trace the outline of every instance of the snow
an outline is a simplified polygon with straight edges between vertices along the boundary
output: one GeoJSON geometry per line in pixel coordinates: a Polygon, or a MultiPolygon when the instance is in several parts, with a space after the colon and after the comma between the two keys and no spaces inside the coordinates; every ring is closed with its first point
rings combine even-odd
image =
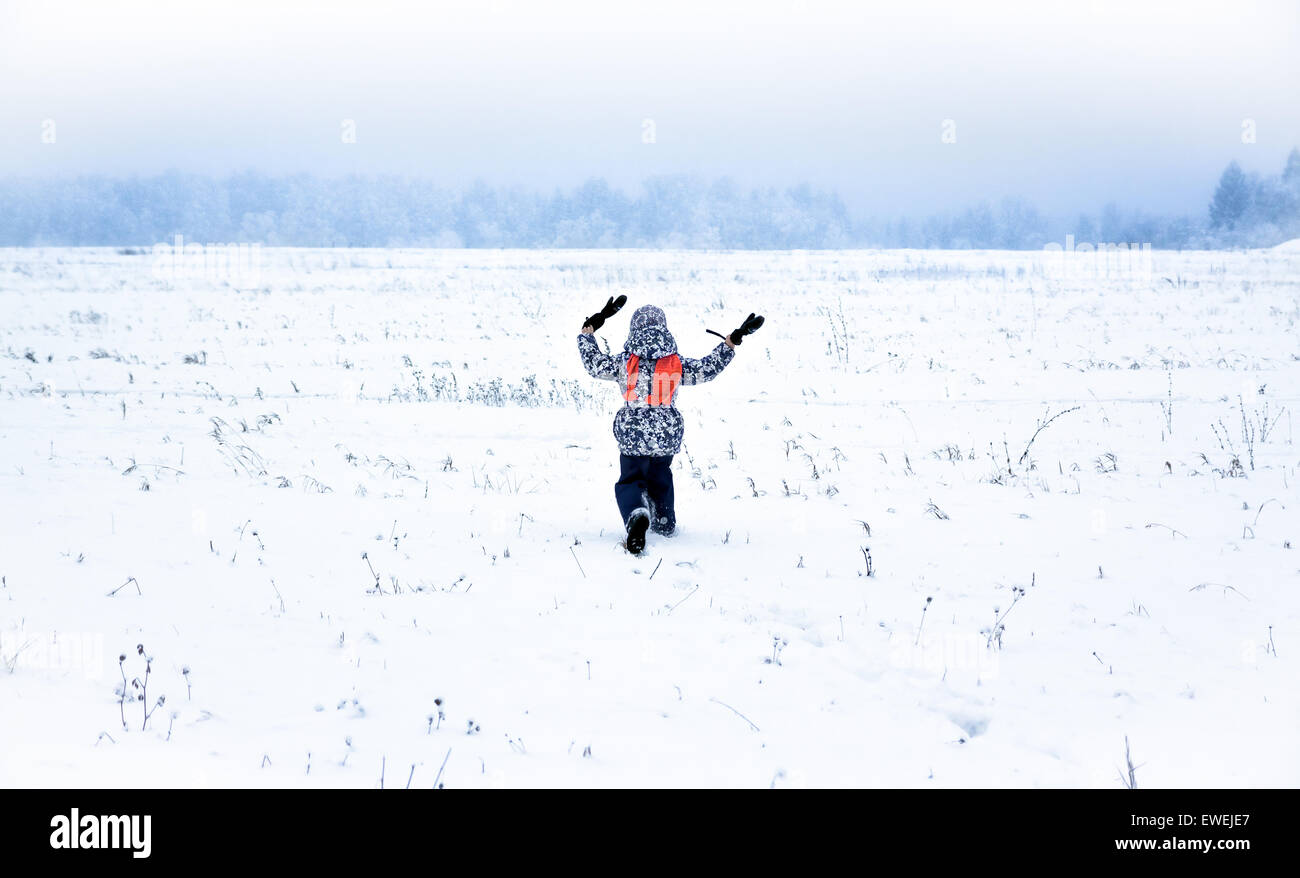
{"type": "Polygon", "coordinates": [[[156,265],[153,256],[102,249],[0,249],[0,442],[5,543],[0,576],[0,786],[415,786],[1117,786],[1127,736],[1141,786],[1297,786],[1297,657],[1300,653],[1300,508],[1291,418],[1297,404],[1300,255],[1287,252],[1154,253],[1149,265],[1107,269],[1042,253],[260,250],[254,274],[156,265]],[[584,317],[621,291],[630,305],[597,334],[617,349],[635,305],[660,304],[685,354],[699,357],[752,310],[768,317],[717,382],[681,391],[687,451],[674,461],[681,534],[630,558],[617,543],[615,386],[583,374],[574,339],[584,317]],[[147,701],[121,682],[142,676],[151,655],[147,701]]]}
{"type": "Polygon", "coordinates": [[[1279,251],[1285,253],[1300,253],[1300,238],[1295,238],[1276,245],[1271,249],[1275,251],[1279,251]]]}

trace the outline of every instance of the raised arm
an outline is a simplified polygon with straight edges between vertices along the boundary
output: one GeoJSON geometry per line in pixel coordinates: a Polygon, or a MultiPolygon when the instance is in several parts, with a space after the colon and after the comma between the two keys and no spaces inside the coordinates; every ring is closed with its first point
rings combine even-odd
{"type": "Polygon", "coordinates": [[[694,385],[710,381],[717,377],[734,358],[735,351],[728,339],[718,344],[711,353],[700,359],[681,357],[682,367],[682,385],[694,385]]]}
{"type": "Polygon", "coordinates": [[[594,378],[610,380],[619,380],[619,368],[618,359],[601,351],[594,337],[594,333],[589,328],[585,328],[578,337],[578,350],[585,370],[594,378]]]}
{"type": "Polygon", "coordinates": [[[594,331],[600,328],[608,318],[612,316],[623,307],[627,300],[626,295],[621,295],[616,298],[610,297],[604,307],[586,320],[578,339],[578,350],[585,369],[594,378],[610,380],[618,380],[619,376],[618,359],[602,352],[594,338],[594,331]]]}
{"type": "Polygon", "coordinates": [[[743,342],[744,338],[754,332],[764,324],[764,317],[751,313],[741,326],[726,336],[708,329],[712,334],[721,336],[723,340],[710,354],[700,359],[682,358],[682,382],[685,386],[708,382],[717,377],[735,356],[735,347],[743,342]]]}

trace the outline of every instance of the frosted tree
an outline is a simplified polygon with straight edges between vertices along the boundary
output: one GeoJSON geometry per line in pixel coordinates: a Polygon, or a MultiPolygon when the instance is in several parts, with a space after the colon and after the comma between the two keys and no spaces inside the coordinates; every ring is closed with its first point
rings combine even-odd
{"type": "Polygon", "coordinates": [[[1289,154],[1282,175],[1282,180],[1288,186],[1294,189],[1300,189],[1300,148],[1293,148],[1289,154]]]}
{"type": "Polygon", "coordinates": [[[1232,161],[1222,174],[1209,209],[1211,228],[1233,230],[1251,203],[1252,197],[1250,182],[1236,161],[1232,161]]]}

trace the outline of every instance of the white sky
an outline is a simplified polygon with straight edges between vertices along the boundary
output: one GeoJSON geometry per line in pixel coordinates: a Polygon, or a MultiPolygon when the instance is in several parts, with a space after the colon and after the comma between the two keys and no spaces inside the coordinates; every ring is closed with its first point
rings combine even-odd
{"type": "Polygon", "coordinates": [[[874,213],[928,213],[1006,195],[1023,195],[1051,213],[1096,209],[1108,199],[1152,210],[1202,211],[1222,166],[1235,157],[1249,170],[1276,172],[1300,133],[1300,2],[900,2],[896,3],[518,2],[92,2],[0,0],[0,174],[155,173],[164,170],[414,174],[457,186],[475,179],[547,188],[601,175],[628,189],[649,174],[685,171],[768,186],[806,180],[840,190],[854,209],[874,213]],[[355,119],[357,143],[342,143],[341,120],[355,119]],[[1242,120],[1255,119],[1257,143],[1241,143],[1242,120]],[[642,119],[654,119],[657,143],[642,144],[642,119]],[[944,119],[955,120],[957,143],[940,142],[944,119]],[[44,119],[55,120],[56,143],[40,142],[44,119]]]}

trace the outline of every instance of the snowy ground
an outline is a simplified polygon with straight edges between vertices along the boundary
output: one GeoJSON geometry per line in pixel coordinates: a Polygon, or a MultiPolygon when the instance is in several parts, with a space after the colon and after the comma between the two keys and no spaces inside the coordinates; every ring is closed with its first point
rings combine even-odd
{"type": "Polygon", "coordinates": [[[412,786],[613,785],[1119,786],[1127,736],[1139,786],[1300,785],[1300,496],[1292,420],[1300,403],[1300,252],[1156,254],[1152,265],[1105,270],[1040,254],[976,252],[747,253],[318,251],[262,250],[256,278],[155,266],[151,253],[0,249],[0,535],[0,786],[140,785],[412,786]],[[687,449],[674,463],[682,534],[632,558],[618,544],[614,386],[585,376],[574,343],[583,317],[621,291],[631,304],[598,334],[618,349],[633,306],[660,303],[685,353],[699,357],[753,309],[769,318],[716,383],[681,390],[687,449]]]}

